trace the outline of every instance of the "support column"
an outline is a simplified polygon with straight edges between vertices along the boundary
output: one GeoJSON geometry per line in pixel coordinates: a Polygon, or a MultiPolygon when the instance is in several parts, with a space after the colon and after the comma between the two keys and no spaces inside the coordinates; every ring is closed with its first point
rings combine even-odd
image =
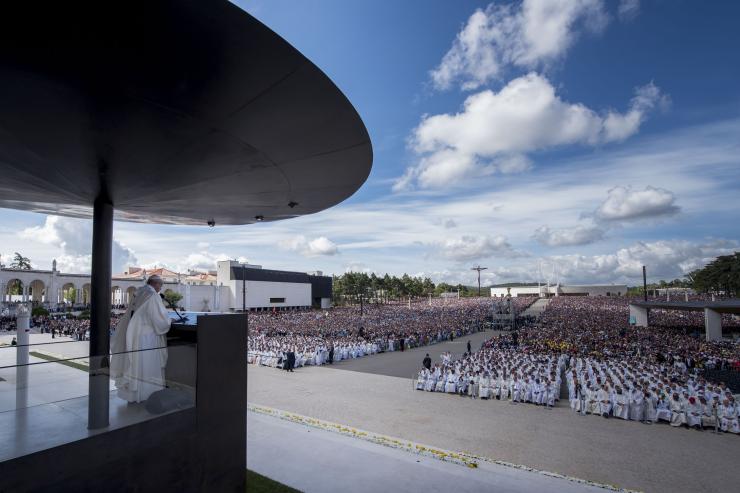
{"type": "Polygon", "coordinates": [[[718,312],[709,308],[704,308],[705,320],[705,328],[706,340],[710,341],[722,339],[722,327],[721,314],[718,312]]]}
{"type": "Polygon", "coordinates": [[[630,324],[637,326],[644,327],[648,327],[648,310],[649,309],[630,304],[629,306],[630,320],[630,324]]]}
{"type": "Polygon", "coordinates": [[[106,428],[109,423],[109,357],[112,261],[113,211],[112,203],[104,187],[94,202],[93,221],[92,256],[90,299],[91,303],[90,316],[90,356],[89,379],[88,429],[106,428]]]}
{"type": "Polygon", "coordinates": [[[16,409],[23,409],[28,407],[28,373],[30,334],[30,311],[26,305],[19,305],[16,311],[16,321],[17,329],[16,338],[17,342],[16,353],[16,390],[16,409]]]}

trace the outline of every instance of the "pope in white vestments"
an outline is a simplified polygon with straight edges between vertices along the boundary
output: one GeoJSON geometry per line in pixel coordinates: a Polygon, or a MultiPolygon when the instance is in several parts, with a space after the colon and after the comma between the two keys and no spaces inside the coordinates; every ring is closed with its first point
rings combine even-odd
{"type": "Polygon", "coordinates": [[[138,289],[124,316],[116,327],[111,346],[112,355],[110,371],[120,398],[132,402],[142,402],[147,400],[152,393],[165,388],[165,369],[167,362],[166,334],[170,328],[171,321],[159,293],[162,286],[162,279],[158,276],[150,276],[146,285],[138,289]]]}

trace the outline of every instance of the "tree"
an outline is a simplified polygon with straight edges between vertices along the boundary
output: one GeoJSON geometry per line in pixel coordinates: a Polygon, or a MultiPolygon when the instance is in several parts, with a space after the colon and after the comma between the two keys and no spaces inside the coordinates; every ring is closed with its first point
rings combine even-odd
{"type": "Polygon", "coordinates": [[[740,252],[736,252],[730,255],[720,256],[705,266],[704,268],[693,271],[688,276],[693,288],[698,292],[723,294],[727,296],[737,296],[740,291],[740,252]]]}
{"type": "Polygon", "coordinates": [[[163,294],[166,303],[170,306],[174,307],[178,307],[178,303],[183,299],[183,295],[170,289],[166,289],[163,294]]]}
{"type": "Polygon", "coordinates": [[[15,252],[13,259],[10,265],[11,268],[15,269],[30,270],[31,266],[30,259],[21,255],[19,252],[15,252]]]}
{"type": "Polygon", "coordinates": [[[23,291],[22,290],[23,286],[20,280],[16,279],[9,282],[7,289],[8,289],[8,294],[13,295],[22,295],[23,291]]]}
{"type": "Polygon", "coordinates": [[[76,301],[77,291],[74,287],[71,287],[65,292],[64,297],[65,301],[73,305],[76,301]]]}

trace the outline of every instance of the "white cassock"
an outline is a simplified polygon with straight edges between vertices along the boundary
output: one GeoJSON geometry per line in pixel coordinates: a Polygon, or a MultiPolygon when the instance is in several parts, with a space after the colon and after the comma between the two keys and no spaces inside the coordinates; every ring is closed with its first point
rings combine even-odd
{"type": "Polygon", "coordinates": [[[450,373],[447,377],[445,387],[445,392],[450,393],[455,393],[457,389],[456,384],[456,383],[458,379],[453,373],[450,373]]]}
{"type": "Polygon", "coordinates": [[[604,389],[600,389],[596,394],[596,398],[599,411],[600,414],[607,414],[610,412],[611,408],[610,396],[608,392],[604,389]]]}
{"type": "Polygon", "coordinates": [[[628,399],[626,395],[622,393],[617,393],[615,400],[614,412],[614,416],[625,420],[629,419],[629,412],[628,399]]]}
{"type": "Polygon", "coordinates": [[[644,396],[642,392],[636,389],[631,392],[631,396],[629,409],[630,419],[633,420],[638,421],[642,420],[644,402],[643,401],[644,396]]]}
{"type": "Polygon", "coordinates": [[[697,426],[702,427],[702,421],[703,407],[701,403],[695,400],[694,404],[688,403],[686,407],[686,419],[688,426],[692,427],[697,426]]]}
{"type": "Polygon", "coordinates": [[[136,290],[134,299],[122,320],[118,324],[111,348],[113,355],[111,359],[111,377],[115,382],[119,397],[130,402],[141,402],[147,400],[151,394],[165,387],[165,369],[167,361],[166,334],[169,330],[171,321],[161,298],[152,287],[147,285],[136,290]]]}
{"type": "Polygon", "coordinates": [[[670,424],[677,427],[682,425],[686,423],[686,416],[682,405],[680,401],[671,399],[670,404],[671,417],[670,424]]]}
{"type": "Polygon", "coordinates": [[[488,399],[490,396],[490,378],[486,376],[482,376],[479,381],[479,395],[481,399],[488,399]]]}

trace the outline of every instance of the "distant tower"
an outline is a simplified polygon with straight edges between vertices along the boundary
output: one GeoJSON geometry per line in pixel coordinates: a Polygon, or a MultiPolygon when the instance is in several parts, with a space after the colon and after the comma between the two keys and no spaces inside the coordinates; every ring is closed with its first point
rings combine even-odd
{"type": "Polygon", "coordinates": [[[53,272],[57,271],[57,263],[56,259],[53,259],[52,264],[52,270],[53,272]]]}

